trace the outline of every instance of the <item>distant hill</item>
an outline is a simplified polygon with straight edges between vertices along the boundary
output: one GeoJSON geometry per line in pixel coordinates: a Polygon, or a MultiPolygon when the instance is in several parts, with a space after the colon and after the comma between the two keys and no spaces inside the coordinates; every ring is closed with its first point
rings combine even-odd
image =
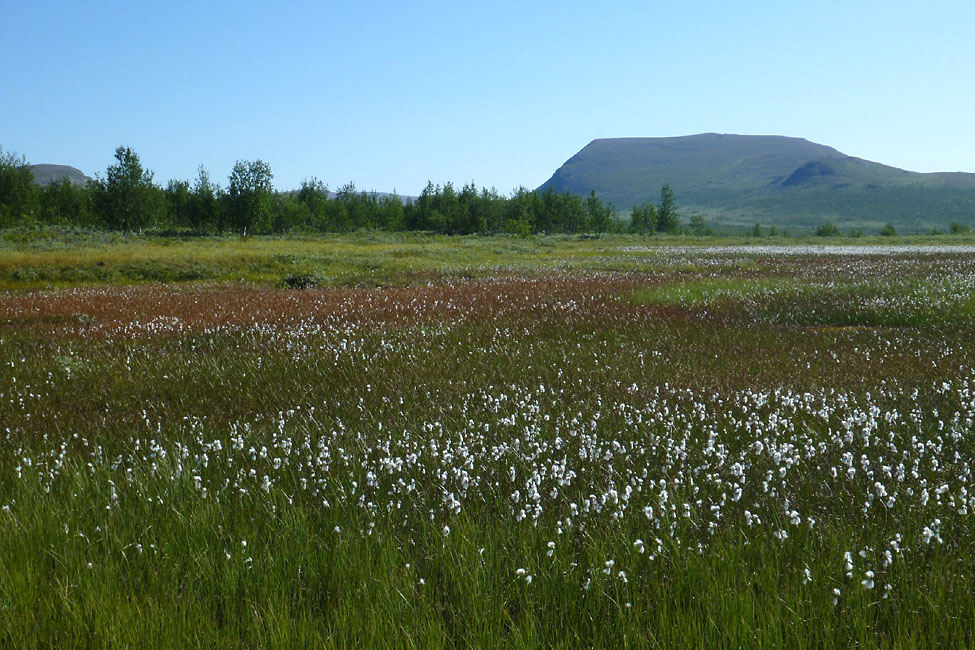
{"type": "Polygon", "coordinates": [[[59,178],[68,178],[72,183],[83,185],[92,179],[76,168],[64,165],[44,164],[29,165],[35,177],[36,182],[41,185],[47,185],[59,178]]]}
{"type": "Polygon", "coordinates": [[[596,139],[568,160],[538,189],[587,194],[592,190],[622,211],[644,201],[657,202],[661,185],[670,184],[675,191],[684,215],[701,213],[717,224],[732,225],[768,224],[808,227],[830,220],[840,226],[873,228],[889,222],[907,231],[945,226],[953,221],[975,224],[975,173],[915,173],[846,155],[832,148],[799,138],[716,134],[711,133],[684,137],[596,139]]]}

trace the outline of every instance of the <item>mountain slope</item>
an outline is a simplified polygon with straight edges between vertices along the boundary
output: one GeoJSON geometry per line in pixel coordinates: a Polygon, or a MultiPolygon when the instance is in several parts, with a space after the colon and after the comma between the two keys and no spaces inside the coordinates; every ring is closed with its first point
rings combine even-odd
{"type": "Polygon", "coordinates": [[[44,164],[29,165],[35,177],[36,182],[41,185],[47,185],[59,178],[66,178],[76,184],[83,185],[92,179],[76,168],[64,165],[44,164]]]}
{"type": "Polygon", "coordinates": [[[565,163],[539,188],[586,194],[592,189],[604,200],[613,202],[621,211],[643,201],[657,201],[660,186],[671,184],[685,214],[702,213],[716,223],[735,225],[755,223],[808,226],[830,220],[842,225],[872,226],[889,222],[908,228],[943,226],[952,221],[971,223],[975,218],[975,174],[955,173],[915,173],[848,156],[832,148],[802,139],[778,136],[702,135],[667,138],[627,138],[594,140],[565,163]]]}

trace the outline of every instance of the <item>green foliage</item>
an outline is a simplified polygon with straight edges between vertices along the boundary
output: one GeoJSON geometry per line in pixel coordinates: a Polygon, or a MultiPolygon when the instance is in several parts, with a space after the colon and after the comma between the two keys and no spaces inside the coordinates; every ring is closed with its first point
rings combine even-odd
{"type": "Polygon", "coordinates": [[[713,236],[714,232],[709,226],[704,216],[699,214],[695,214],[690,217],[690,225],[691,231],[694,235],[699,237],[706,236],[713,236]]]}
{"type": "MultiPolygon", "coordinates": [[[[504,231],[505,217],[507,200],[494,189],[482,188],[478,201],[474,209],[480,211],[483,216],[485,227],[484,234],[496,234],[504,231]]],[[[567,218],[572,219],[574,226],[580,230],[585,227],[585,221],[580,202],[574,203],[575,209],[566,212],[567,218]]]]}
{"type": "Polygon", "coordinates": [[[39,215],[41,208],[41,191],[35,183],[34,177],[29,165],[23,157],[19,158],[10,152],[4,153],[0,147],[0,227],[10,227],[33,222],[39,215]]]}
{"type": "Polygon", "coordinates": [[[894,236],[898,233],[895,228],[892,224],[888,223],[880,230],[880,235],[887,237],[894,236]]]}
{"type": "Polygon", "coordinates": [[[751,235],[754,237],[762,237],[763,233],[761,225],[759,222],[756,222],[751,230],[751,235]]]}
{"type": "Polygon", "coordinates": [[[517,235],[523,238],[535,233],[535,213],[536,201],[533,193],[521,186],[506,204],[504,210],[504,230],[509,233],[517,235]]]}
{"type": "Polygon", "coordinates": [[[307,207],[309,218],[308,228],[325,232],[331,230],[328,226],[329,220],[328,202],[329,190],[325,183],[313,177],[302,181],[302,185],[297,194],[297,200],[307,207]]]}
{"type": "Polygon", "coordinates": [[[171,179],[165,189],[166,217],[168,224],[172,227],[188,228],[193,226],[192,212],[193,208],[193,199],[188,181],[171,179]]]}
{"type": "Polygon", "coordinates": [[[585,207],[590,228],[590,230],[598,235],[608,231],[610,229],[615,211],[612,205],[606,205],[596,196],[595,191],[591,191],[589,195],[585,200],[585,207]]]}
{"type": "Polygon", "coordinates": [[[190,229],[197,233],[205,233],[214,228],[221,233],[223,229],[223,221],[222,216],[219,212],[219,188],[212,183],[206,169],[201,164],[198,168],[198,176],[193,186],[188,216],[190,229]]]}
{"type": "Polygon", "coordinates": [[[277,193],[272,196],[272,231],[277,234],[281,234],[298,230],[304,228],[310,220],[311,214],[309,208],[290,193],[277,193]]]}
{"type": "MultiPolygon", "coordinates": [[[[522,236],[560,232],[574,233],[610,229],[613,210],[594,197],[583,201],[579,196],[548,191],[540,194],[520,187],[508,198],[499,195],[496,190],[482,189],[479,194],[473,182],[467,185],[458,193],[450,182],[442,186],[429,182],[418,198],[404,205],[397,197],[386,197],[377,201],[374,209],[382,213],[376,221],[381,228],[392,230],[400,229],[429,231],[441,234],[491,234],[505,232],[522,236]]],[[[338,199],[348,202],[340,192],[338,199]]]]}
{"type": "MultiPolygon", "coordinates": [[[[249,234],[418,230],[451,235],[510,233],[522,236],[559,233],[690,233],[698,237],[715,235],[713,213],[695,213],[687,227],[682,228],[675,192],[669,184],[661,188],[659,206],[643,200],[622,219],[604,196],[591,190],[585,196],[554,190],[532,191],[522,187],[507,196],[486,188],[478,189],[472,181],[458,190],[450,182],[439,186],[430,181],[417,199],[360,191],[350,182],[333,195],[325,183],[317,179],[305,180],[297,191],[274,192],[270,167],[261,161],[237,161],[226,190],[213,182],[202,165],[192,186],[181,180],[171,180],[164,190],[153,183],[153,173],[142,168],[139,158],[131,149],[119,147],[107,178],[94,181],[86,187],[59,180],[43,188],[29,182],[30,167],[21,159],[3,154],[0,169],[0,228],[49,225],[129,231],[153,228],[176,233],[219,234],[229,230],[249,234]]],[[[775,228],[752,220],[758,213],[746,216],[732,231],[775,235],[775,228]]],[[[958,235],[971,231],[969,225],[954,221],[949,232],[958,235]]],[[[924,233],[929,226],[917,220],[911,232],[924,233]]],[[[881,224],[870,224],[870,231],[875,233],[881,224]]],[[[817,229],[821,235],[831,233],[817,229]]]]}
{"type": "Polygon", "coordinates": [[[77,185],[68,179],[61,177],[53,180],[42,189],[42,219],[45,223],[53,225],[71,225],[90,226],[94,225],[90,212],[89,194],[83,186],[77,185]]]}
{"type": "Polygon", "coordinates": [[[831,221],[817,226],[815,230],[815,235],[819,237],[835,237],[841,235],[839,230],[831,221]]]}
{"type": "Polygon", "coordinates": [[[652,233],[656,231],[658,218],[656,206],[648,202],[645,202],[637,206],[633,206],[631,213],[629,228],[631,232],[641,234],[652,233]]]}
{"type": "Polygon", "coordinates": [[[668,183],[661,188],[660,195],[660,204],[657,210],[657,230],[661,232],[670,233],[676,233],[680,227],[680,217],[677,203],[674,191],[668,183]]]}
{"type": "Polygon", "coordinates": [[[158,193],[158,188],[154,185],[152,172],[143,168],[137,154],[130,147],[120,146],[115,151],[116,163],[108,167],[105,179],[96,179],[91,188],[94,207],[99,219],[111,230],[119,230],[125,232],[143,229],[153,224],[159,212],[160,204],[158,193]]]}
{"type": "MultiPolygon", "coordinates": [[[[378,211],[376,225],[376,229],[390,231],[399,231],[404,228],[405,218],[404,206],[401,198],[395,194],[383,196],[378,202],[378,211]]],[[[473,215],[469,214],[469,218],[473,223],[473,227],[470,232],[483,232],[485,227],[483,220],[476,218],[481,215],[473,215]]]]}
{"type": "MultiPolygon", "coordinates": [[[[893,177],[886,168],[847,158],[830,159],[827,166],[840,177],[852,177],[857,183],[830,185],[827,192],[819,185],[770,190],[761,163],[769,145],[784,156],[810,156],[830,149],[790,138],[742,138],[712,135],[667,139],[665,149],[693,141],[699,154],[700,143],[727,143],[719,159],[738,174],[734,183],[706,182],[715,173],[712,165],[701,172],[701,162],[678,161],[655,170],[664,178],[675,178],[685,210],[698,209],[689,227],[682,229],[675,192],[669,184],[661,189],[659,206],[653,206],[642,193],[625,223],[620,221],[611,202],[613,182],[588,184],[585,192],[561,191],[569,185],[547,183],[535,192],[522,187],[505,197],[492,188],[478,191],[473,181],[458,190],[452,184],[428,185],[416,200],[358,190],[350,182],[333,197],[322,180],[304,181],[300,190],[274,193],[267,163],[238,161],[227,190],[212,182],[203,167],[191,188],[180,179],[159,187],[131,149],[119,147],[106,179],[98,179],[87,187],[58,181],[42,188],[33,182],[31,168],[23,159],[0,151],[0,228],[52,225],[130,231],[153,228],[202,234],[232,229],[240,233],[329,232],[420,230],[442,234],[660,232],[713,236],[712,224],[733,224],[727,231],[747,232],[760,216],[764,236],[772,233],[770,221],[797,223],[801,232],[815,227],[822,215],[839,215],[845,230],[877,232],[883,224],[874,217],[880,211],[902,232],[940,234],[943,228],[956,235],[972,232],[967,220],[975,210],[975,194],[965,177],[943,177],[935,174],[910,176],[914,183],[886,185],[893,177]],[[763,187],[742,195],[743,188],[761,180],[763,187]],[[710,189],[693,189],[702,182],[710,189]],[[591,187],[601,187],[598,197],[591,187]]],[[[588,162],[609,167],[620,145],[633,149],[618,162],[625,166],[638,163],[644,143],[596,141],[589,148],[603,152],[588,162]]],[[[646,187],[645,175],[638,183],[646,187]]]]}
{"type": "Polygon", "coordinates": [[[228,191],[228,202],[231,212],[231,220],[233,228],[244,236],[270,232],[273,223],[272,216],[273,187],[272,183],[273,175],[268,164],[259,159],[254,161],[236,161],[229,178],[228,191]]]}

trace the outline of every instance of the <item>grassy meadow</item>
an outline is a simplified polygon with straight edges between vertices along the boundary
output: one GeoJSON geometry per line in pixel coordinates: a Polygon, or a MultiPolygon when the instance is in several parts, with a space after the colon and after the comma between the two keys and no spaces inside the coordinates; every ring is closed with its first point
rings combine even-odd
{"type": "MultiPolygon", "coordinates": [[[[657,271],[661,263],[670,269],[681,260],[661,259],[661,252],[684,247],[825,246],[855,247],[894,246],[975,246],[975,235],[925,235],[894,237],[715,237],[614,235],[599,237],[584,235],[557,235],[523,238],[500,236],[462,236],[369,232],[333,236],[273,237],[137,235],[66,229],[0,231],[0,290],[41,289],[152,283],[233,283],[284,288],[287,278],[306,277],[318,286],[404,286],[445,279],[492,276],[498,273],[571,270],[590,271],[657,271]]],[[[741,264],[751,264],[751,248],[736,255],[741,264]]]]}
{"type": "Polygon", "coordinates": [[[0,647],[608,647],[971,647],[975,642],[975,243],[961,238],[811,242],[557,237],[531,239],[358,234],[331,239],[189,239],[64,234],[4,238],[0,254],[0,647]]]}

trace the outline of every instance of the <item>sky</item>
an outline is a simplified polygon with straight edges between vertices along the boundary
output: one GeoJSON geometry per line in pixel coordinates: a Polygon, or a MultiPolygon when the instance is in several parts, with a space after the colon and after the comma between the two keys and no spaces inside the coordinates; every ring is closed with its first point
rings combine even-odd
{"type": "Polygon", "coordinates": [[[334,189],[353,181],[358,189],[418,194],[428,181],[493,187],[502,193],[542,184],[566,160],[595,138],[675,136],[709,132],[798,136],[850,154],[913,171],[975,171],[975,4],[971,0],[928,2],[869,1],[769,2],[574,2],[432,2],[110,2],[0,0],[0,147],[36,163],[66,164],[103,177],[118,145],[131,146],[161,185],[172,178],[194,180],[199,164],[224,185],[235,161],[261,159],[270,164],[277,189],[292,189],[314,176],[334,189]]]}

